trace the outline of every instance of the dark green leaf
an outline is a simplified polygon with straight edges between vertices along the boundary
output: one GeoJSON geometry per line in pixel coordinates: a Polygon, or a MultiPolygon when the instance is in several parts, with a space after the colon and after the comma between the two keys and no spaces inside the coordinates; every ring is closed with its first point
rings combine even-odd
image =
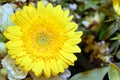
{"type": "Polygon", "coordinates": [[[3,42],[5,38],[1,33],[0,36],[0,42],[3,42]]]}
{"type": "Polygon", "coordinates": [[[118,23],[114,22],[111,26],[110,24],[110,27],[108,27],[104,36],[103,37],[104,40],[108,38],[115,33],[118,29],[118,23]]]}
{"type": "Polygon", "coordinates": [[[103,27],[100,29],[99,40],[101,40],[102,39],[105,33],[105,29],[103,27]]]}
{"type": "Polygon", "coordinates": [[[112,16],[113,18],[114,15],[115,14],[108,9],[103,7],[99,7],[99,11],[104,13],[105,14],[109,16],[112,16]]]}

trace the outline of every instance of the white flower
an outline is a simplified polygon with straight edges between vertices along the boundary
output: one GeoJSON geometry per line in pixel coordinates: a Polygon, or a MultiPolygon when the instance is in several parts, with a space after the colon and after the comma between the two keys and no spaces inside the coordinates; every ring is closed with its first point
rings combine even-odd
{"type": "Polygon", "coordinates": [[[57,76],[53,76],[49,78],[44,77],[44,76],[37,77],[34,75],[35,74],[31,72],[29,73],[33,79],[34,80],[67,80],[70,76],[71,75],[70,71],[66,69],[64,72],[65,73],[62,73],[57,76]]]}
{"type": "Polygon", "coordinates": [[[69,8],[72,10],[76,10],[77,8],[77,4],[73,3],[75,4],[69,4],[69,8]]]}
{"type": "Polygon", "coordinates": [[[7,4],[9,3],[5,4],[2,6],[0,6],[0,30],[3,32],[6,28],[7,26],[12,25],[13,25],[12,21],[10,19],[10,15],[13,14],[14,10],[14,5],[12,4],[7,4]]]}
{"type": "Polygon", "coordinates": [[[26,2],[26,0],[16,0],[16,2],[22,1],[20,2],[26,2]]]}
{"type": "Polygon", "coordinates": [[[42,3],[45,5],[49,4],[48,3],[48,1],[46,0],[42,0],[42,3]]]}
{"type": "Polygon", "coordinates": [[[1,64],[2,64],[5,69],[6,67],[8,74],[8,79],[11,80],[17,80],[24,79],[26,77],[27,73],[26,71],[26,73],[24,72],[23,71],[21,68],[15,65],[15,61],[12,59],[10,55],[6,55],[8,56],[4,56],[6,57],[3,59],[1,64]]]}
{"type": "Polygon", "coordinates": [[[104,58],[106,58],[106,62],[111,62],[111,58],[114,56],[109,55],[104,58]]]}
{"type": "Polygon", "coordinates": [[[52,2],[56,2],[58,0],[49,0],[52,2]]]}
{"type": "Polygon", "coordinates": [[[85,20],[82,21],[82,24],[87,28],[89,28],[91,24],[93,24],[95,21],[98,25],[100,22],[100,15],[97,11],[94,15],[95,16],[88,16],[90,17],[87,16],[85,20]]]}
{"type": "Polygon", "coordinates": [[[75,17],[78,19],[82,18],[81,17],[80,15],[76,14],[75,13],[75,17]]]}
{"type": "Polygon", "coordinates": [[[85,21],[82,21],[82,23],[85,27],[89,28],[90,24],[87,20],[83,20],[85,21]]]}
{"type": "Polygon", "coordinates": [[[2,55],[6,54],[6,48],[5,43],[1,42],[0,42],[0,54],[2,54],[2,55]]]}
{"type": "Polygon", "coordinates": [[[98,46],[101,46],[102,48],[101,47],[99,51],[104,55],[108,55],[110,51],[110,49],[105,45],[108,44],[104,41],[102,41],[98,43],[98,46]]]}
{"type": "Polygon", "coordinates": [[[69,70],[66,69],[64,72],[65,73],[61,73],[59,76],[63,79],[61,80],[67,80],[67,78],[69,78],[71,74],[69,70]]]}

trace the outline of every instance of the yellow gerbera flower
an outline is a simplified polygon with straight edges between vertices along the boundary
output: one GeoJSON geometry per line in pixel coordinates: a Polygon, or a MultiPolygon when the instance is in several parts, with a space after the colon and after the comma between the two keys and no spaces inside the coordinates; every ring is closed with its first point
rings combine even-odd
{"type": "Polygon", "coordinates": [[[16,11],[11,17],[12,21],[14,22],[16,26],[9,26],[4,33],[4,34],[10,41],[7,42],[6,45],[8,49],[8,54],[10,54],[12,58],[13,58],[16,60],[16,64],[17,64],[22,67],[25,71],[29,71],[32,70],[35,74],[36,76],[45,75],[45,77],[49,78],[51,75],[51,74],[55,76],[59,73],[62,72],[64,72],[64,69],[68,68],[69,65],[74,65],[74,61],[77,59],[75,55],[72,53],[78,53],[82,50],[76,45],[81,42],[81,38],[82,32],[80,31],[76,31],[76,30],[78,27],[77,23],[71,22],[73,16],[69,16],[69,10],[62,10],[60,5],[59,5],[55,7],[50,3],[49,4],[45,6],[42,2],[38,2],[37,6],[37,10],[34,6],[31,5],[23,7],[23,10],[19,11],[16,11]]]}
{"type": "Polygon", "coordinates": [[[112,0],[113,2],[113,7],[116,13],[120,16],[120,0],[112,0]]]}

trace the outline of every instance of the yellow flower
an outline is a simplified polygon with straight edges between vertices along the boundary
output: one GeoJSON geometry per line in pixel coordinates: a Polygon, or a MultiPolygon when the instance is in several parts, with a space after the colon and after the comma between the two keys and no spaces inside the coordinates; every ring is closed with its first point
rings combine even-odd
{"type": "Polygon", "coordinates": [[[14,22],[16,26],[9,26],[4,33],[4,34],[10,41],[7,42],[6,45],[8,49],[8,54],[9,54],[16,60],[16,64],[17,64],[24,69],[23,70],[27,71],[31,71],[32,70],[35,74],[37,76],[43,75],[48,78],[52,75],[53,75],[55,76],[59,74],[57,73],[64,72],[64,69],[68,68],[69,65],[74,65],[74,61],[77,59],[75,55],[72,53],[78,53],[82,50],[76,45],[81,42],[81,39],[82,31],[76,31],[78,27],[77,23],[71,22],[73,16],[69,16],[69,10],[62,10],[60,5],[59,5],[55,7],[50,3],[48,5],[44,6],[42,2],[38,2],[37,5],[37,9],[33,6],[31,5],[23,7],[23,10],[19,11],[15,11],[17,12],[11,16],[12,21],[14,22]]]}
{"type": "Polygon", "coordinates": [[[120,0],[113,0],[113,7],[116,13],[120,16],[120,0]]]}

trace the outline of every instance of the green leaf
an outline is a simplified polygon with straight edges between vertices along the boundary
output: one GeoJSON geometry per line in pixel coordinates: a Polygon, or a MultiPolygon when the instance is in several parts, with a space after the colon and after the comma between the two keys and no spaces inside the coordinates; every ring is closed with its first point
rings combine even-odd
{"type": "Polygon", "coordinates": [[[96,4],[100,3],[97,1],[91,0],[87,0],[89,1],[85,1],[84,10],[91,8],[92,8],[96,10],[98,7],[96,4]]]}
{"type": "Polygon", "coordinates": [[[117,50],[119,49],[119,46],[120,46],[120,33],[117,34],[118,35],[112,38],[111,38],[111,40],[116,40],[116,41],[114,41],[114,43],[113,44],[111,44],[111,46],[113,49],[114,50],[114,53],[119,53],[120,54],[120,51],[117,50]],[[118,52],[117,51],[118,51],[118,52]]]}
{"type": "Polygon", "coordinates": [[[120,68],[120,62],[115,62],[114,64],[120,68]]]}
{"type": "Polygon", "coordinates": [[[119,50],[116,55],[119,60],[120,58],[120,50],[119,50]]]}
{"type": "Polygon", "coordinates": [[[109,26],[111,27],[108,27],[104,36],[103,35],[104,40],[107,39],[112,35],[118,30],[118,24],[119,23],[115,22],[111,25],[109,26]]]}
{"type": "Polygon", "coordinates": [[[68,80],[102,80],[105,75],[108,71],[109,68],[107,67],[103,67],[105,68],[99,68],[88,71],[80,73],[79,73],[75,75],[71,78],[68,80]]]}
{"type": "Polygon", "coordinates": [[[3,42],[5,38],[1,33],[0,36],[0,42],[3,42]]]}
{"type": "Polygon", "coordinates": [[[113,46],[114,48],[114,53],[118,53],[117,52],[119,49],[120,44],[120,40],[115,41],[117,42],[113,42],[117,44],[113,46]]]}
{"type": "MultiPolygon", "coordinates": [[[[116,22],[118,22],[118,27],[120,32],[120,19],[116,22]]],[[[119,17],[118,16],[118,18],[119,18],[119,17]]]]}
{"type": "Polygon", "coordinates": [[[117,34],[118,35],[114,37],[110,40],[120,40],[120,34],[117,34]]]}
{"type": "Polygon", "coordinates": [[[112,12],[108,9],[100,6],[99,9],[99,11],[104,13],[105,14],[109,16],[114,17],[114,12],[112,12]]]}
{"type": "Polygon", "coordinates": [[[109,80],[120,80],[120,70],[115,64],[111,63],[110,64],[110,68],[108,72],[109,78],[109,80]]]}
{"type": "Polygon", "coordinates": [[[95,4],[99,4],[100,2],[100,0],[90,0],[91,3],[95,4]]]}
{"type": "MultiPolygon", "coordinates": [[[[111,44],[109,48],[111,53],[109,53],[113,56],[120,53],[119,49],[120,43],[118,39],[117,41],[115,41],[112,43],[111,44]]],[[[117,57],[118,59],[118,56],[117,57]]]]}
{"type": "Polygon", "coordinates": [[[104,27],[101,27],[99,36],[99,40],[101,40],[103,37],[105,33],[105,31],[104,27]]]}
{"type": "Polygon", "coordinates": [[[15,0],[0,0],[0,2],[13,2],[15,0]]]}
{"type": "Polygon", "coordinates": [[[91,6],[87,4],[85,5],[84,6],[84,10],[86,10],[90,8],[91,6]]]}

